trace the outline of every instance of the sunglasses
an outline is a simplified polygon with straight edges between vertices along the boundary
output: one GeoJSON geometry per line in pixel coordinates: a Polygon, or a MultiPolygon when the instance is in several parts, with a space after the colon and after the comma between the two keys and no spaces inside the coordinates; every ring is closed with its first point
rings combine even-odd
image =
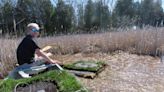
{"type": "Polygon", "coordinates": [[[34,28],[33,27],[32,32],[39,32],[41,30],[38,30],[34,28]]]}

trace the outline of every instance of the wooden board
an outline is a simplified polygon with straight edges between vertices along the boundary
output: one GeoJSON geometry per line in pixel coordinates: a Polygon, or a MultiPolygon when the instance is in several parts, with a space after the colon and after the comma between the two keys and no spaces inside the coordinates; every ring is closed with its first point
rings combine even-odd
{"type": "Polygon", "coordinates": [[[97,75],[98,77],[98,74],[104,70],[107,65],[104,63],[99,62],[95,62],[81,61],[80,62],[78,61],[72,64],[67,65],[63,65],[64,68],[71,73],[72,73],[77,76],[87,78],[91,78],[92,79],[96,77],[97,75]],[[88,64],[90,65],[87,65],[88,64]]]}
{"type": "Polygon", "coordinates": [[[67,70],[68,72],[80,77],[88,78],[92,78],[92,79],[96,77],[96,73],[84,71],[80,71],[72,70],[67,70]]]}
{"type": "Polygon", "coordinates": [[[43,48],[42,47],[41,51],[45,52],[51,49],[53,47],[51,46],[47,46],[43,48]]]}

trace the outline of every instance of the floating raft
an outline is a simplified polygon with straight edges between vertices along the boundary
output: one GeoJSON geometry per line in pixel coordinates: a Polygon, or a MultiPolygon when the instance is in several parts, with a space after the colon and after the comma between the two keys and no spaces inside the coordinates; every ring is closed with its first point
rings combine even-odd
{"type": "Polygon", "coordinates": [[[92,78],[92,79],[96,77],[99,73],[105,69],[106,65],[106,64],[101,61],[97,62],[91,61],[78,61],[76,62],[71,64],[63,65],[63,66],[67,71],[76,75],[77,76],[83,77],[86,78],[92,78]]]}

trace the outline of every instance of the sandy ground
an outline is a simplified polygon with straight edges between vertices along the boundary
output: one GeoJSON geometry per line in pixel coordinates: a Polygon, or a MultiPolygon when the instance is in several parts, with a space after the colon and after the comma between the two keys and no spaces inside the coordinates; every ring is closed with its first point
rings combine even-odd
{"type": "Polygon", "coordinates": [[[108,65],[105,70],[98,75],[99,76],[94,79],[90,79],[78,78],[81,82],[83,84],[92,92],[164,92],[164,63],[162,63],[160,62],[160,58],[148,56],[141,56],[133,54],[131,54],[123,52],[119,51],[121,52],[116,52],[112,54],[94,53],[96,54],[84,54],[78,53],[80,54],[70,55],[57,56],[53,57],[65,63],[67,63],[74,62],[78,60],[93,60],[98,61],[96,60],[101,60],[107,63],[108,65]]]}

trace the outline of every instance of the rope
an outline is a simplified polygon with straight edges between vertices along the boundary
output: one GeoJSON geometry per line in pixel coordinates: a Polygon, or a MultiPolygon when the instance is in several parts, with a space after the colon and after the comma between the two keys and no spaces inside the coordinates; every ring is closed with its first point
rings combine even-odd
{"type": "Polygon", "coordinates": [[[26,85],[30,87],[29,91],[29,92],[33,92],[31,90],[31,87],[29,85],[29,84],[21,82],[19,84],[18,82],[14,88],[14,92],[18,92],[16,91],[18,86],[21,84],[26,84],[26,85]]]}

